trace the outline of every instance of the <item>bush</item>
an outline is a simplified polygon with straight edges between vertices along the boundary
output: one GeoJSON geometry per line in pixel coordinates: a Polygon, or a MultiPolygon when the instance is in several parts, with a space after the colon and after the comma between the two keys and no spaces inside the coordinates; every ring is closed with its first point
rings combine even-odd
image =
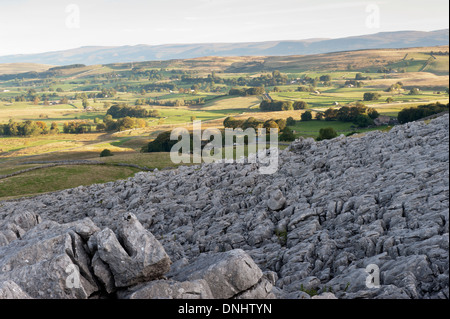
{"type": "Polygon", "coordinates": [[[108,157],[113,156],[112,152],[108,149],[104,149],[100,154],[100,157],[108,157]]]}
{"type": "Polygon", "coordinates": [[[332,139],[338,136],[336,131],[331,127],[327,128],[324,128],[320,129],[318,139],[317,137],[317,141],[320,141],[328,139],[332,139]]]}

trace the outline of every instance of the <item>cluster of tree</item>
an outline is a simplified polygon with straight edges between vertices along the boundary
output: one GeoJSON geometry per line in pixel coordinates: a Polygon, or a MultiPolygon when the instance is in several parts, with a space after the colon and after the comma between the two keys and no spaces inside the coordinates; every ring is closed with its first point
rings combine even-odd
{"type": "Polygon", "coordinates": [[[157,81],[165,79],[165,78],[164,74],[162,70],[154,70],[156,69],[150,70],[146,70],[142,67],[133,67],[129,76],[130,79],[136,79],[140,77],[144,77],[148,78],[149,81],[155,80],[157,81]]]}
{"type": "Polygon", "coordinates": [[[106,115],[103,120],[103,123],[99,123],[95,126],[97,131],[122,131],[139,128],[144,128],[148,126],[148,122],[141,118],[124,117],[114,120],[111,115],[106,115]]]}
{"type": "Polygon", "coordinates": [[[395,92],[403,89],[403,84],[402,82],[398,82],[396,83],[391,85],[386,91],[387,92],[395,92]]]}
{"type": "Polygon", "coordinates": [[[331,80],[331,76],[329,75],[324,75],[320,76],[319,80],[323,82],[330,82],[331,80]]]}
{"type": "Polygon", "coordinates": [[[444,112],[449,111],[449,104],[446,105],[438,103],[432,103],[434,104],[420,105],[417,107],[413,107],[405,109],[399,112],[398,116],[398,120],[400,124],[402,124],[418,120],[432,115],[437,114],[444,112]]]}
{"type": "Polygon", "coordinates": [[[0,135],[13,137],[16,136],[35,136],[45,134],[55,134],[59,133],[58,124],[55,122],[52,123],[50,129],[45,122],[39,121],[33,121],[29,120],[22,122],[15,122],[14,120],[10,120],[8,124],[0,125],[0,135]]]}
{"type": "MultiPolygon", "coordinates": [[[[141,148],[141,152],[145,153],[162,152],[171,152],[172,148],[179,141],[170,139],[171,134],[170,130],[159,134],[157,138],[153,141],[141,148]]],[[[280,141],[292,141],[296,139],[291,129],[287,128],[282,129],[282,133],[279,137],[280,141]]],[[[226,141],[226,134],[221,130],[222,140],[222,145],[225,145],[226,141]]],[[[191,153],[193,150],[193,135],[191,132],[190,137],[190,145],[191,153]]],[[[202,141],[201,145],[202,149],[212,140],[208,140],[206,141],[202,141]]],[[[244,136],[244,144],[247,145],[249,141],[248,140],[248,136],[244,136]]],[[[270,142],[270,134],[266,134],[266,140],[270,142]]]]}
{"type": "MultiPolygon", "coordinates": [[[[320,80],[322,79],[317,77],[315,78],[313,78],[309,76],[306,76],[299,80],[299,83],[305,85],[310,86],[314,88],[318,86],[319,82],[324,80],[320,80]]],[[[325,75],[323,79],[328,79],[328,76],[325,75]]],[[[331,76],[329,79],[331,80],[331,76]]]]}
{"type": "Polygon", "coordinates": [[[436,52],[432,51],[431,50],[430,55],[439,56],[448,56],[449,54],[449,52],[447,51],[443,52],[443,51],[436,52]]]}
{"type": "Polygon", "coordinates": [[[235,87],[235,86],[264,87],[281,85],[285,85],[289,83],[289,79],[288,76],[276,70],[271,73],[265,73],[257,77],[250,77],[228,78],[221,78],[216,76],[214,72],[206,77],[195,77],[187,75],[182,76],[181,79],[182,84],[199,84],[203,83],[216,84],[226,84],[224,85],[235,87]]]}
{"type": "Polygon", "coordinates": [[[359,88],[363,87],[364,86],[364,82],[356,80],[347,80],[344,85],[345,86],[353,86],[359,88]]]}
{"type": "Polygon", "coordinates": [[[127,92],[140,93],[143,89],[147,92],[162,92],[170,90],[176,90],[177,86],[173,83],[153,83],[142,85],[129,85],[121,83],[115,86],[114,89],[119,92],[127,92]]]}
{"type": "Polygon", "coordinates": [[[206,101],[202,96],[201,98],[189,100],[178,99],[176,100],[154,100],[150,99],[146,100],[142,99],[136,101],[136,105],[149,105],[170,106],[197,106],[204,105],[206,101]],[[141,103],[143,104],[138,104],[141,103]]]}
{"type": "Polygon", "coordinates": [[[377,73],[391,73],[395,70],[392,68],[388,68],[384,67],[379,69],[378,69],[377,73]]]}
{"type": "Polygon", "coordinates": [[[139,118],[158,117],[160,116],[159,112],[155,111],[149,111],[139,106],[135,106],[135,107],[129,105],[125,103],[118,103],[120,104],[115,104],[108,109],[107,114],[112,116],[112,118],[117,119],[127,117],[139,118]]]}
{"type": "Polygon", "coordinates": [[[323,113],[323,118],[327,121],[336,121],[351,122],[360,127],[365,127],[370,126],[374,124],[374,119],[379,118],[379,113],[374,109],[368,109],[362,105],[351,107],[345,106],[339,109],[334,109],[330,108],[323,113]]]}
{"type": "Polygon", "coordinates": [[[114,98],[117,93],[117,91],[113,89],[109,89],[103,88],[100,93],[97,93],[95,97],[96,98],[114,98]]]}
{"type": "Polygon", "coordinates": [[[85,120],[73,120],[75,121],[71,121],[64,123],[63,130],[64,133],[69,134],[82,134],[92,132],[95,126],[92,122],[85,120]]]}
{"type": "Polygon", "coordinates": [[[264,87],[253,87],[249,88],[241,88],[243,89],[234,88],[229,91],[229,95],[232,96],[245,96],[260,95],[265,94],[265,90],[264,87]]]}
{"type": "Polygon", "coordinates": [[[358,81],[371,80],[373,79],[369,76],[365,76],[361,73],[357,73],[355,76],[355,80],[358,81]]]}
{"type": "Polygon", "coordinates": [[[419,95],[420,93],[420,89],[416,88],[412,88],[409,92],[408,94],[411,95],[419,95]]]}
{"type": "Polygon", "coordinates": [[[287,125],[287,120],[283,119],[272,119],[264,121],[251,117],[245,120],[239,120],[233,117],[228,117],[224,120],[223,124],[225,128],[230,128],[234,129],[239,128],[245,130],[249,128],[252,128],[256,130],[260,128],[267,128],[265,129],[276,128],[280,130],[278,131],[283,131],[287,125]]]}
{"type": "Polygon", "coordinates": [[[301,86],[297,88],[297,91],[300,92],[314,92],[317,90],[312,86],[301,86]]]}
{"type": "Polygon", "coordinates": [[[260,105],[261,112],[262,111],[270,111],[268,112],[277,111],[282,111],[301,110],[305,109],[309,106],[306,102],[302,101],[294,101],[296,102],[288,101],[273,101],[263,100],[260,105]]]}
{"type": "Polygon", "coordinates": [[[83,64],[70,64],[72,65],[59,66],[53,67],[47,70],[50,71],[54,71],[65,70],[77,68],[82,68],[87,66],[83,64]]]}
{"type": "Polygon", "coordinates": [[[374,101],[379,100],[379,99],[381,96],[382,95],[376,92],[366,92],[368,93],[364,93],[363,99],[365,100],[363,101],[374,101]]]}
{"type": "Polygon", "coordinates": [[[172,148],[178,141],[170,139],[171,133],[170,131],[166,131],[159,134],[155,140],[151,142],[147,145],[143,147],[142,146],[141,152],[147,153],[148,151],[149,153],[156,152],[170,152],[172,148]]]}
{"type": "Polygon", "coordinates": [[[243,86],[260,87],[264,86],[265,87],[274,86],[285,85],[289,83],[289,79],[287,75],[283,74],[279,71],[276,70],[271,73],[266,73],[262,74],[258,77],[251,77],[253,78],[245,77],[240,77],[236,80],[237,79],[228,79],[224,80],[224,83],[231,86],[237,86],[235,85],[243,86]]]}
{"type": "Polygon", "coordinates": [[[319,132],[319,136],[315,139],[318,141],[320,141],[330,139],[337,137],[337,133],[334,128],[330,127],[326,128],[321,128],[319,132]]]}

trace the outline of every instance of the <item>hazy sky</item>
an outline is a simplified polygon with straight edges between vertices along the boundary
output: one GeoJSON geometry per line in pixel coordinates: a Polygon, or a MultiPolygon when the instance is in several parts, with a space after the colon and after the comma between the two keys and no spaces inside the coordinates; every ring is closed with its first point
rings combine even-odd
{"type": "Polygon", "coordinates": [[[103,46],[116,45],[193,43],[216,42],[248,42],[274,40],[298,40],[312,38],[332,38],[375,33],[385,31],[414,30],[427,31],[449,28],[449,0],[385,0],[375,1],[351,0],[173,0],[0,0],[0,55],[34,53],[74,48],[82,46],[99,45],[103,46]]]}

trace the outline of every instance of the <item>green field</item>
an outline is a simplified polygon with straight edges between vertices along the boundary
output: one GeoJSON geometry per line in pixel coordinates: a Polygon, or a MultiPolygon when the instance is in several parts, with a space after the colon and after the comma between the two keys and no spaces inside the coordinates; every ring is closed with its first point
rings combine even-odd
{"type": "Polygon", "coordinates": [[[5,198],[30,195],[66,189],[76,187],[82,185],[90,185],[98,183],[103,183],[120,179],[124,179],[133,176],[138,170],[133,168],[123,167],[99,166],[91,166],[85,165],[83,166],[65,166],[48,168],[32,171],[24,174],[11,177],[7,179],[0,180],[0,198],[5,198]]]}
{"type": "Polygon", "coordinates": [[[175,167],[167,153],[140,154],[141,148],[157,137],[159,133],[181,126],[189,128],[193,119],[204,121],[201,126],[223,128],[223,120],[230,115],[243,121],[252,116],[262,121],[292,117],[298,121],[291,129],[299,136],[317,138],[320,128],[333,127],[339,134],[362,133],[373,130],[388,130],[388,127],[356,129],[353,123],[318,121],[300,122],[300,117],[304,110],[269,112],[261,112],[259,105],[265,96],[228,96],[230,90],[263,86],[272,99],[282,101],[305,101],[313,114],[342,106],[351,106],[363,100],[364,93],[375,92],[382,96],[376,101],[364,102],[367,107],[376,109],[381,115],[395,117],[403,108],[436,102],[448,103],[449,56],[431,56],[429,52],[448,51],[448,47],[357,51],[313,56],[273,57],[213,57],[191,60],[161,61],[75,67],[64,68],[55,76],[20,79],[20,72],[34,71],[45,72],[50,66],[24,64],[0,65],[0,76],[14,72],[14,76],[0,78],[0,124],[6,124],[10,121],[42,121],[49,127],[55,121],[61,133],[24,137],[0,136],[0,176],[40,165],[25,163],[33,161],[90,160],[106,162],[105,166],[80,165],[76,166],[61,166],[36,170],[0,180],[0,199],[30,195],[131,177],[138,169],[114,166],[121,163],[161,169],[175,167]],[[96,131],[96,124],[101,123],[111,105],[122,102],[134,107],[137,100],[149,101],[150,105],[142,105],[146,110],[158,110],[160,116],[144,119],[148,127],[117,132],[96,131]],[[64,123],[81,120],[90,123],[93,131],[85,134],[62,134],[64,123]],[[355,79],[358,73],[369,79],[362,81],[362,87],[350,87],[345,82],[355,79]],[[296,91],[299,86],[308,87],[314,78],[318,93],[296,91]],[[404,90],[387,92],[388,87],[398,82],[404,83],[404,90]],[[105,149],[111,150],[115,156],[100,159],[99,154],[105,149]],[[330,84],[317,81],[323,75],[331,76],[330,84]],[[166,106],[176,101],[185,101],[187,106],[166,106]],[[408,95],[411,88],[420,88],[420,94],[408,95]],[[64,98],[69,99],[67,104],[55,104],[64,98]],[[111,96],[102,94],[104,89],[114,92],[111,96]],[[280,70],[279,77],[275,79],[275,70],[280,70]],[[84,110],[83,99],[90,105],[84,110]],[[44,105],[44,99],[48,99],[49,105],[44,105]],[[389,104],[387,98],[393,98],[389,104]],[[275,87],[281,92],[274,92],[275,87]]]}
{"type": "Polygon", "coordinates": [[[347,135],[347,134],[356,132],[359,133],[363,133],[374,130],[385,130],[390,128],[387,126],[383,126],[376,128],[359,129],[355,127],[353,123],[337,121],[320,121],[314,120],[312,121],[302,122],[297,122],[296,126],[290,126],[291,129],[294,130],[294,134],[298,137],[307,137],[318,138],[320,129],[330,127],[334,128],[338,135],[342,134],[347,135]]]}

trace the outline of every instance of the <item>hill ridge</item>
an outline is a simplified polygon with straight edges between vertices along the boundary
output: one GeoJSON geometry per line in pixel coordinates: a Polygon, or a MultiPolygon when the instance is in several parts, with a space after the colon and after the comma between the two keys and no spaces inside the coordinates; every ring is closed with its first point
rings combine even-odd
{"type": "Polygon", "coordinates": [[[364,49],[395,48],[401,48],[448,45],[449,29],[428,32],[422,31],[407,31],[385,32],[361,36],[355,36],[337,39],[323,39],[291,40],[256,42],[226,43],[171,44],[153,45],[97,46],[87,46],[74,49],[32,54],[0,56],[0,63],[27,62],[56,65],[73,64],[79,63],[92,65],[97,64],[119,63],[160,60],[185,59],[207,56],[273,56],[313,54],[364,49]]]}

